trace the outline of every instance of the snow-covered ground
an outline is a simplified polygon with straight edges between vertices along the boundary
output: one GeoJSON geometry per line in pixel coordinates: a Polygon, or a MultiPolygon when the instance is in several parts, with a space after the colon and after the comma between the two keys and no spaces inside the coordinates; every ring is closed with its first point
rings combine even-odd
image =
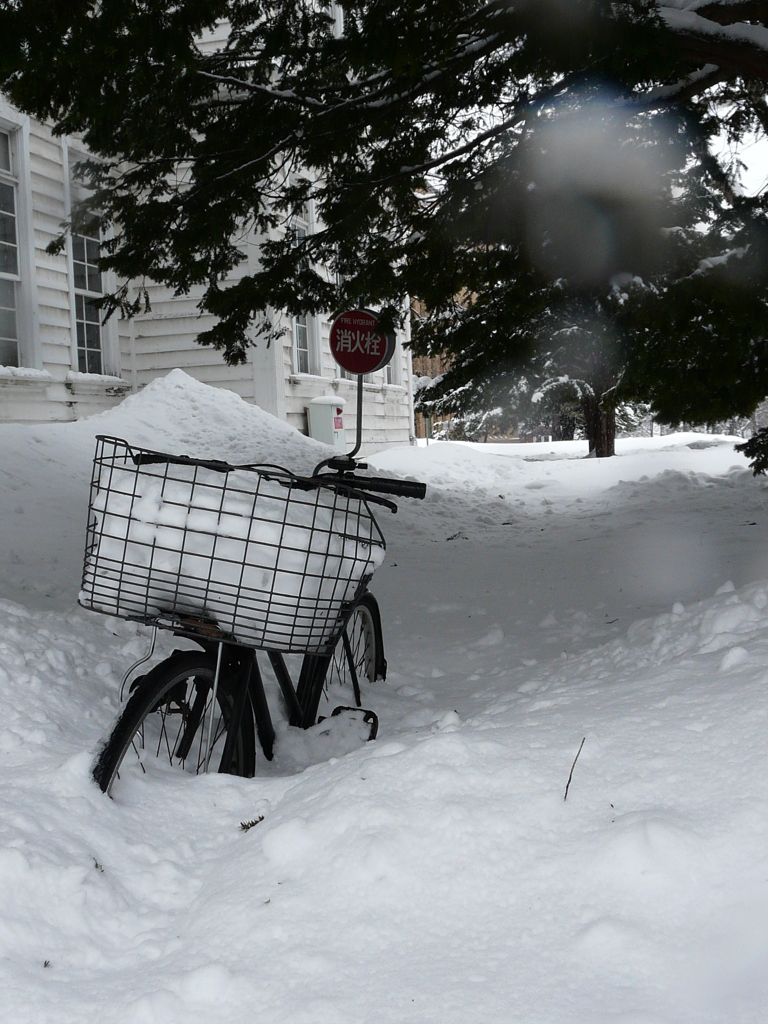
{"type": "MultiPolygon", "coordinates": [[[[372,587],[382,605],[389,676],[364,694],[382,721],[378,740],[333,759],[320,737],[279,727],[276,759],[250,780],[218,776],[136,780],[109,800],[90,782],[91,757],[117,714],[119,679],[147,642],[144,629],[77,608],[93,437],[103,432],[163,450],[310,469],[326,450],[226,392],[213,391],[176,372],[106,415],[68,426],[0,426],[0,1020],[36,1024],[186,1024],[265,1020],[273,1024],[375,1024],[386,1022],[565,1024],[764,1024],[768,999],[768,559],[765,481],[752,477],[730,439],[695,434],[619,442],[615,460],[582,459],[583,445],[435,445],[384,452],[369,460],[378,471],[427,480],[428,499],[379,516],[389,549],[372,587]],[[566,802],[563,790],[583,738],[566,802]],[[245,833],[240,821],[265,818],[245,833]]],[[[175,644],[164,637],[157,658],[175,644]]]]}

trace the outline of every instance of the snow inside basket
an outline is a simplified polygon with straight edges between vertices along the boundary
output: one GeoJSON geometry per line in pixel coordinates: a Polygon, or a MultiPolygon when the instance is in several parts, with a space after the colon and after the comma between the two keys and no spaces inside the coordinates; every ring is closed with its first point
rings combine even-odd
{"type": "Polygon", "coordinates": [[[158,462],[154,453],[143,453],[154,461],[133,461],[138,451],[115,439],[99,438],[95,457],[81,605],[110,614],[196,629],[212,625],[248,645],[286,651],[322,652],[335,642],[344,603],[353,600],[362,580],[369,578],[384,558],[384,541],[365,502],[329,487],[304,487],[286,472],[251,470],[219,471],[203,464],[158,462]]]}

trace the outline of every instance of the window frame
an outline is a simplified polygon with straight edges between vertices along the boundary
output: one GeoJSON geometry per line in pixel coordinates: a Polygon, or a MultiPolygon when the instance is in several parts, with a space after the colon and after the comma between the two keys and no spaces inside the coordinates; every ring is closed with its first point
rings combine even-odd
{"type": "Polygon", "coordinates": [[[9,138],[9,146],[15,191],[18,274],[14,279],[15,285],[18,366],[39,370],[43,369],[42,350],[40,340],[32,208],[31,180],[29,170],[29,147],[30,121],[29,117],[10,106],[4,98],[0,95],[0,128],[9,138]]]}
{"type": "Polygon", "coordinates": [[[88,249],[88,242],[96,242],[100,250],[102,239],[98,237],[78,232],[71,236],[71,263],[74,288],[75,312],[74,319],[75,323],[77,359],[76,367],[78,372],[105,375],[105,342],[104,331],[99,310],[92,311],[96,319],[88,319],[88,300],[102,297],[104,293],[103,277],[96,263],[89,262],[88,249]],[[98,350],[89,347],[88,342],[88,325],[98,327],[98,350]],[[88,369],[89,352],[98,351],[100,368],[96,371],[88,369]],[[75,278],[77,263],[85,268],[85,288],[79,287],[75,278]],[[98,275],[100,290],[96,291],[90,288],[90,268],[95,268],[98,275]],[[75,259],[75,239],[82,240],[84,260],[75,259]],[[79,328],[81,324],[84,343],[81,347],[79,328]],[[85,369],[81,368],[80,353],[83,352],[85,369]],[[80,313],[82,307],[82,319],[80,313]]]}
{"type": "Polygon", "coordinates": [[[384,368],[384,384],[391,387],[398,386],[402,386],[402,359],[400,337],[396,336],[394,352],[391,360],[384,368]]]}
{"type": "Polygon", "coordinates": [[[293,361],[294,373],[304,375],[310,375],[312,372],[312,365],[309,323],[310,318],[306,315],[302,316],[294,316],[292,319],[293,347],[293,361]],[[303,328],[305,345],[304,347],[299,347],[299,332],[303,328]],[[306,369],[301,369],[301,354],[306,354],[306,369]],[[304,323],[300,323],[303,319],[304,323]]]}
{"type": "MultiPolygon", "coordinates": [[[[315,376],[322,375],[322,354],[318,352],[317,337],[317,318],[309,314],[291,317],[292,355],[291,361],[294,374],[302,376],[315,376]],[[305,332],[306,348],[298,348],[299,331],[302,327],[305,332]],[[306,354],[306,369],[301,368],[300,352],[306,354]]],[[[302,216],[293,216],[285,230],[295,240],[294,245],[302,238],[307,237],[314,232],[314,216],[313,203],[309,202],[305,208],[302,216]]]]}
{"type": "Polygon", "coordinates": [[[0,184],[9,188],[12,194],[14,238],[12,243],[5,243],[15,248],[16,271],[0,269],[0,280],[11,284],[13,295],[13,307],[2,305],[3,311],[12,309],[15,325],[15,337],[3,337],[0,341],[15,342],[16,350],[15,363],[4,363],[0,361],[0,365],[17,366],[22,365],[18,310],[21,279],[21,251],[19,235],[19,183],[15,158],[13,132],[0,124],[0,134],[8,139],[9,168],[0,168],[0,184]]]}
{"type": "MultiPolygon", "coordinates": [[[[87,194],[82,185],[73,175],[73,168],[78,162],[90,158],[87,152],[81,145],[63,135],[61,141],[64,172],[66,220],[71,218],[73,206],[87,199],[87,194]]],[[[102,355],[102,375],[120,377],[121,371],[120,343],[117,319],[113,314],[105,324],[100,322],[101,351],[102,355]]],[[[79,372],[76,299],[79,289],[75,289],[74,272],[74,257],[71,233],[67,232],[66,250],[70,303],[70,363],[72,371],[79,372]]],[[[102,294],[114,292],[116,285],[114,272],[101,272],[102,294]]],[[[111,235],[111,229],[99,232],[98,242],[102,245],[111,235]]]]}

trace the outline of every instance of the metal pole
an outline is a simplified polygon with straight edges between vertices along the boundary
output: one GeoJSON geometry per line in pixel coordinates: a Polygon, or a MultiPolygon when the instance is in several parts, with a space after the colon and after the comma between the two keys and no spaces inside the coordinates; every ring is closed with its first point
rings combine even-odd
{"type": "Polygon", "coordinates": [[[355,456],[361,447],[362,437],[363,396],[363,374],[357,374],[357,415],[356,444],[352,451],[347,454],[347,457],[351,459],[355,456]]]}
{"type": "Polygon", "coordinates": [[[215,712],[220,671],[223,648],[223,642],[219,642],[215,675],[213,687],[211,709],[208,725],[208,729],[205,758],[205,773],[208,774],[210,758],[212,752],[211,745],[213,722],[215,712]]]}

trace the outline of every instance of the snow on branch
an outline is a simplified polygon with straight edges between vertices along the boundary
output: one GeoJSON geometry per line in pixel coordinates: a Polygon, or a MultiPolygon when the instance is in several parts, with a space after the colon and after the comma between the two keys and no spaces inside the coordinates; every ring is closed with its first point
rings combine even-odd
{"type": "Polygon", "coordinates": [[[768,28],[758,24],[749,24],[741,22],[730,24],[722,24],[704,17],[693,10],[659,4],[659,13],[668,27],[674,31],[701,36],[711,36],[747,44],[768,51],[768,28]]]}
{"type": "Polygon", "coordinates": [[[588,382],[575,378],[571,378],[569,375],[566,374],[547,380],[532,394],[531,399],[532,403],[538,404],[550,393],[564,387],[572,388],[580,401],[584,396],[595,397],[595,392],[592,386],[588,382]]]}
{"type": "Polygon", "coordinates": [[[626,100],[617,105],[638,106],[648,108],[679,103],[702,92],[723,80],[724,76],[718,65],[713,63],[708,63],[674,84],[658,87],[643,95],[626,100]]]}
{"type": "Polygon", "coordinates": [[[712,269],[726,265],[731,258],[737,259],[741,259],[746,255],[749,250],[750,246],[744,246],[729,250],[718,256],[708,257],[699,261],[698,267],[693,276],[701,275],[712,269]]]}
{"type": "Polygon", "coordinates": [[[322,102],[312,97],[302,96],[291,90],[281,90],[271,86],[266,86],[227,75],[221,75],[199,70],[199,75],[217,82],[223,85],[230,85],[239,87],[251,92],[257,92],[268,95],[272,98],[294,103],[320,108],[325,107],[322,102]]]}

